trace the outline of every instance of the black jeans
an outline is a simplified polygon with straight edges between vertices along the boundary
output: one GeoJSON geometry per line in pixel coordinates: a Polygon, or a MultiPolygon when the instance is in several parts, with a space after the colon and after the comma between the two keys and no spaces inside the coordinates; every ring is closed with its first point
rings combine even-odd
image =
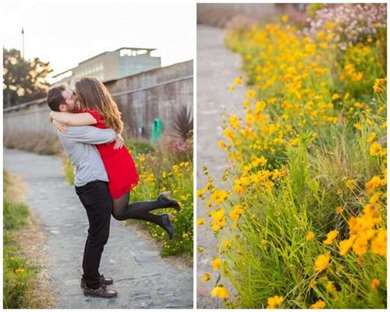
{"type": "Polygon", "coordinates": [[[113,203],[108,188],[108,183],[103,181],[96,180],[88,183],[86,185],[79,187],[75,187],[77,194],[86,210],[89,222],[88,236],[85,244],[82,267],[83,267],[83,276],[88,287],[96,289],[100,286],[100,277],[99,268],[101,257],[104,247],[108,240],[110,228],[110,220],[113,203]]]}

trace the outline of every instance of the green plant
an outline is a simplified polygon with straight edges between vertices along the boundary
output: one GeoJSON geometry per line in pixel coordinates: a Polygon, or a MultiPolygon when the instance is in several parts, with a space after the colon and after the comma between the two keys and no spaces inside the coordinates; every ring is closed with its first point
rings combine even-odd
{"type": "Polygon", "coordinates": [[[192,138],[193,136],[193,119],[192,114],[190,110],[187,106],[181,106],[177,113],[174,115],[174,119],[173,128],[175,135],[177,136],[184,142],[192,138]]]}
{"type": "Polygon", "coordinates": [[[74,183],[74,169],[72,164],[70,160],[67,156],[63,156],[62,158],[63,162],[63,166],[65,177],[66,182],[71,185],[75,184],[74,183]]]}
{"type": "Polygon", "coordinates": [[[4,191],[3,230],[3,307],[8,309],[13,308],[28,308],[30,304],[27,294],[32,287],[32,283],[38,271],[37,267],[31,266],[21,253],[18,243],[14,238],[16,231],[20,229],[26,224],[29,214],[28,207],[23,203],[17,202],[14,198],[10,198],[9,193],[9,189],[15,186],[12,178],[8,172],[4,172],[4,191]]]}
{"type": "Polygon", "coordinates": [[[179,201],[182,209],[178,212],[173,209],[156,211],[156,213],[168,213],[172,216],[172,220],[175,231],[175,235],[173,240],[168,240],[164,231],[159,227],[153,224],[147,223],[147,227],[152,237],[162,242],[161,256],[181,255],[191,256],[193,251],[193,179],[192,170],[193,172],[192,162],[169,163],[169,158],[159,154],[150,154],[148,155],[140,155],[137,159],[137,165],[140,175],[140,182],[132,192],[132,201],[153,199],[157,197],[159,193],[169,191],[172,197],[179,201]]]}
{"type": "Polygon", "coordinates": [[[324,5],[320,3],[311,3],[306,7],[306,11],[309,17],[314,18],[316,14],[317,11],[323,8],[324,5]]]}
{"type": "Polygon", "coordinates": [[[142,139],[127,138],[125,142],[125,144],[130,151],[135,157],[139,154],[144,154],[151,153],[155,151],[155,148],[149,141],[142,139]]]}
{"type": "MultiPolygon", "coordinates": [[[[224,188],[217,187],[214,177],[209,176],[206,169],[207,182],[198,192],[198,196],[205,201],[209,211],[207,220],[199,220],[198,225],[209,225],[217,239],[217,256],[210,265],[217,275],[209,273],[208,279],[216,285],[210,295],[224,301],[225,307],[242,308],[386,308],[386,217],[387,154],[386,143],[386,75],[382,70],[375,44],[356,44],[343,53],[333,47],[332,23],[327,24],[327,30],[309,37],[297,35],[297,30],[284,18],[283,23],[260,26],[229,32],[226,41],[229,47],[242,56],[244,70],[248,78],[248,89],[242,103],[243,113],[226,115],[223,133],[224,139],[217,143],[229,158],[229,167],[223,174],[224,188]],[[233,287],[236,296],[231,296],[219,285],[228,283],[233,287]],[[334,70],[338,66],[343,69],[341,73],[334,70]],[[345,76],[335,78],[336,73],[345,76]]],[[[243,83],[238,76],[229,88],[232,92],[243,83]]]]}
{"type": "Polygon", "coordinates": [[[338,64],[339,66],[339,73],[337,82],[339,86],[339,90],[344,93],[348,92],[357,99],[368,101],[373,92],[373,86],[376,79],[381,78],[385,76],[385,72],[381,62],[382,55],[376,44],[371,45],[359,43],[359,44],[347,48],[347,50],[341,56],[338,64]]]}

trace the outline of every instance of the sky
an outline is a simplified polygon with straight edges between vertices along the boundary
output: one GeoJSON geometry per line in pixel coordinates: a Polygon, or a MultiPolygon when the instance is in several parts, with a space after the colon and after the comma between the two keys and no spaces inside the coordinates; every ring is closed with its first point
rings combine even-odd
{"type": "Polygon", "coordinates": [[[187,60],[194,59],[195,41],[196,13],[194,1],[186,0],[83,0],[1,0],[1,24],[0,31],[3,47],[22,49],[22,38],[21,31],[24,27],[24,45],[25,57],[29,59],[37,57],[45,61],[49,61],[54,71],[53,75],[64,71],[76,66],[81,61],[105,51],[111,51],[124,46],[137,47],[156,48],[154,55],[160,56],[164,66],[187,60]]]}

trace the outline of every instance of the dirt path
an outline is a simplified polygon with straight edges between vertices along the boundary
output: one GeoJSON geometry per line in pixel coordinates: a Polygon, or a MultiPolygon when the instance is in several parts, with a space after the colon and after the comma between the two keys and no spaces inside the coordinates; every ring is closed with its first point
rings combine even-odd
{"type": "Polygon", "coordinates": [[[88,222],[85,210],[82,206],[73,188],[64,182],[61,159],[51,156],[43,156],[16,150],[4,149],[4,169],[22,178],[26,186],[26,201],[38,219],[41,227],[47,237],[44,253],[48,255],[47,271],[51,286],[54,291],[57,303],[56,308],[186,308],[192,308],[193,294],[193,285],[192,268],[185,266],[174,265],[162,259],[156,246],[153,242],[146,239],[133,228],[124,226],[112,218],[110,237],[103,254],[101,265],[101,273],[114,279],[114,287],[119,293],[118,298],[110,299],[90,298],[84,296],[79,286],[80,280],[82,255],[88,227],[88,222]]]}
{"type": "MultiPolygon", "coordinates": [[[[217,146],[217,141],[222,139],[222,121],[224,112],[241,114],[242,110],[241,104],[244,98],[244,88],[238,88],[234,93],[228,92],[228,87],[236,77],[241,75],[240,69],[241,63],[239,55],[234,54],[224,47],[224,30],[201,25],[197,25],[197,40],[198,44],[197,51],[197,168],[198,188],[204,186],[206,181],[202,173],[202,166],[206,165],[211,176],[215,178],[217,184],[227,164],[226,156],[217,146]]],[[[212,282],[204,283],[198,278],[205,272],[210,272],[210,262],[215,255],[216,241],[209,225],[198,226],[197,239],[197,244],[205,249],[203,253],[198,252],[197,267],[198,288],[197,293],[197,308],[222,308],[221,303],[217,300],[212,299],[209,294],[213,284],[212,282]]],[[[208,211],[201,200],[198,199],[197,218],[207,218],[208,211]]]]}

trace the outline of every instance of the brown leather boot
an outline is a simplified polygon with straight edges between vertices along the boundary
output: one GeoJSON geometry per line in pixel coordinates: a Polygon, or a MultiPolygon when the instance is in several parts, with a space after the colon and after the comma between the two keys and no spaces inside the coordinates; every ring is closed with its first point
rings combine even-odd
{"type": "Polygon", "coordinates": [[[87,296],[97,297],[104,298],[112,298],[117,296],[117,291],[111,289],[107,289],[105,285],[100,285],[100,287],[96,289],[93,289],[86,286],[84,289],[84,295],[87,296]]]}
{"type": "MultiPolygon", "coordinates": [[[[107,285],[112,285],[113,283],[113,279],[111,278],[105,278],[104,275],[101,275],[100,278],[100,284],[107,285]]],[[[81,279],[80,287],[84,289],[86,286],[86,282],[83,276],[81,279]]]]}

